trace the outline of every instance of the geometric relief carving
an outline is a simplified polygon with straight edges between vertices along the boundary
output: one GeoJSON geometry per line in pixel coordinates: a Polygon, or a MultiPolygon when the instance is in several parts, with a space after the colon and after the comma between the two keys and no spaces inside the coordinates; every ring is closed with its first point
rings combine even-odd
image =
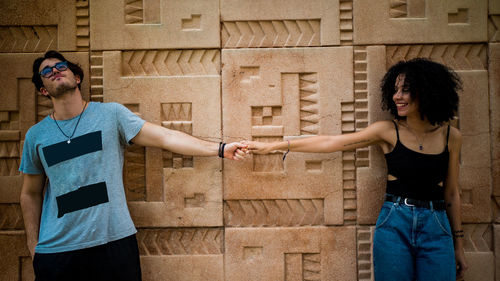
{"type": "Polygon", "coordinates": [[[187,208],[195,208],[204,207],[205,203],[205,195],[202,193],[193,193],[195,194],[191,197],[185,197],[184,200],[186,209],[187,208]]]}
{"type": "MultiPolygon", "coordinates": [[[[333,120],[340,120],[341,101],[352,100],[352,47],[340,47],[339,48],[239,49],[224,49],[222,53],[223,67],[222,71],[223,115],[231,117],[223,119],[224,136],[232,138],[244,138],[266,142],[290,140],[310,135],[341,133],[341,123],[333,120]],[[332,63],[325,63],[332,60],[349,67],[345,68],[335,68],[332,63]]],[[[224,200],[278,200],[324,200],[323,224],[343,224],[342,183],[342,162],[339,155],[327,154],[290,153],[283,162],[284,151],[278,151],[265,155],[252,155],[252,160],[238,163],[224,163],[226,192],[224,200]]],[[[266,225],[269,218],[256,218],[254,223],[250,214],[243,222],[231,221],[240,227],[247,224],[266,225]]],[[[350,209],[354,204],[349,204],[350,209]]]]}
{"type": "Polygon", "coordinates": [[[487,27],[488,1],[465,0],[457,1],[397,0],[360,0],[354,2],[354,44],[359,45],[394,44],[442,43],[447,42],[483,42],[487,40],[487,27]]]}
{"type": "Polygon", "coordinates": [[[277,20],[255,21],[223,21],[221,35],[223,48],[240,48],[263,47],[287,47],[310,46],[320,46],[320,19],[311,19],[307,20],[277,20]]]}
{"type": "Polygon", "coordinates": [[[492,226],[488,224],[463,224],[464,234],[464,250],[467,252],[491,252],[493,249],[493,235],[492,226]]]}
{"type": "Polygon", "coordinates": [[[285,281],[304,280],[321,280],[321,255],[318,253],[285,253],[284,263],[285,271],[285,281]]]}
{"type": "Polygon", "coordinates": [[[88,51],[90,42],[89,25],[90,22],[89,17],[89,0],[76,0],[76,47],[77,51],[88,51]]]}
{"type": "MultiPolygon", "coordinates": [[[[493,222],[498,223],[500,223],[500,196],[492,196],[492,202],[493,208],[492,206],[493,214],[493,222]]],[[[500,248],[500,245],[499,246],[500,248]]]]}
{"type": "Polygon", "coordinates": [[[174,153],[171,152],[166,150],[162,150],[163,156],[162,155],[163,162],[163,168],[170,168],[174,169],[187,168],[192,168],[193,166],[193,157],[174,153]]]}
{"type": "Polygon", "coordinates": [[[390,9],[389,13],[391,18],[425,18],[425,10],[426,0],[390,0],[390,9]]]}
{"type": "Polygon", "coordinates": [[[459,8],[453,13],[448,13],[448,24],[464,24],[469,22],[469,10],[467,9],[459,8]]]}
{"type": "Polygon", "coordinates": [[[321,227],[265,228],[226,228],[224,241],[225,245],[225,280],[284,280],[288,281],[303,280],[356,280],[356,231],[354,227],[321,227]]]}
{"type": "MultiPolygon", "coordinates": [[[[356,168],[355,161],[358,160],[355,154],[355,151],[342,151],[342,169],[343,191],[344,225],[353,225],[356,223],[357,213],[356,180],[356,168]]],[[[351,102],[343,102],[341,105],[341,109],[342,133],[350,133],[354,132],[356,127],[355,118],[355,103],[351,102]]],[[[357,91],[355,80],[355,93],[357,91]]],[[[355,50],[355,59],[356,57],[356,48],[355,50]]]]}
{"type": "Polygon", "coordinates": [[[434,45],[409,45],[387,46],[387,68],[388,68],[401,60],[407,60],[418,57],[423,57],[446,65],[455,70],[482,70],[487,68],[487,53],[486,45],[482,44],[438,44],[434,45]]]}
{"type": "Polygon", "coordinates": [[[3,130],[19,130],[19,112],[17,111],[0,111],[0,131],[3,130]]]}
{"type": "Polygon", "coordinates": [[[160,24],[160,12],[161,10],[159,6],[160,2],[159,0],[125,0],[125,8],[124,6],[125,14],[125,24],[160,24]]]}
{"type": "Polygon", "coordinates": [[[353,0],[340,0],[340,37],[340,45],[353,45],[353,0]]]}
{"type": "Polygon", "coordinates": [[[358,281],[369,281],[373,280],[372,251],[373,238],[374,226],[359,226],[357,229],[357,249],[358,281]]]}
{"type": "Polygon", "coordinates": [[[0,204],[0,230],[23,230],[23,221],[22,216],[21,209],[19,204],[0,204]]]}
{"type": "Polygon", "coordinates": [[[53,110],[53,105],[51,99],[41,95],[42,94],[37,94],[36,97],[37,102],[35,110],[36,110],[36,115],[37,117],[36,122],[39,122],[49,115],[52,114],[53,110]]]}
{"type": "Polygon", "coordinates": [[[24,52],[28,52],[32,53],[37,52],[45,52],[52,49],[57,49],[58,44],[57,39],[57,26],[0,26],[0,52],[10,52],[15,53],[24,52]]]}
{"type": "MultiPolygon", "coordinates": [[[[162,126],[171,129],[181,131],[187,134],[192,134],[192,103],[161,103],[161,122],[162,126]]],[[[163,168],[171,168],[175,169],[182,168],[193,167],[193,157],[178,154],[163,150],[163,168]]]]}
{"type": "Polygon", "coordinates": [[[0,176],[14,176],[19,175],[20,172],[18,170],[20,163],[20,150],[19,145],[20,147],[19,141],[0,141],[0,176]]]}
{"type": "Polygon", "coordinates": [[[127,77],[154,76],[174,76],[197,75],[219,75],[220,71],[220,50],[209,49],[207,50],[152,50],[122,51],[122,76],[127,77]]]}
{"type": "Polygon", "coordinates": [[[223,253],[223,230],[220,228],[159,228],[145,229],[139,228],[137,234],[140,256],[183,255],[215,255],[223,253]]]}
{"type": "Polygon", "coordinates": [[[488,22],[488,37],[490,42],[496,42],[500,41],[500,31],[499,33],[500,27],[500,15],[489,15],[488,22]]]}
{"type": "Polygon", "coordinates": [[[224,225],[228,226],[247,227],[263,227],[286,226],[303,226],[324,225],[324,199],[272,199],[258,200],[254,200],[224,200],[224,225]]]}
{"type": "Polygon", "coordinates": [[[125,151],[125,156],[123,176],[124,184],[126,195],[128,201],[146,201],[146,166],[145,147],[134,144],[128,147],[125,151]]]}
{"type": "Polygon", "coordinates": [[[103,51],[91,51],[90,54],[90,97],[91,101],[99,102],[103,102],[103,51]]]}
{"type": "MultiPolygon", "coordinates": [[[[255,140],[265,142],[281,141],[283,138],[283,129],[282,110],[281,106],[251,106],[252,139],[255,140]]],[[[268,155],[253,155],[253,172],[282,172],[284,169],[282,157],[282,152],[276,152],[268,155]]]]}
{"type": "Polygon", "coordinates": [[[193,14],[188,18],[184,18],[183,17],[181,27],[182,25],[182,30],[187,31],[197,31],[201,30],[201,15],[199,14],[193,14]]]}
{"type": "Polygon", "coordinates": [[[319,130],[319,120],[320,116],[319,107],[319,100],[320,100],[318,91],[319,85],[317,79],[317,73],[299,73],[299,84],[300,112],[300,121],[301,135],[314,135],[318,134],[319,130]]]}

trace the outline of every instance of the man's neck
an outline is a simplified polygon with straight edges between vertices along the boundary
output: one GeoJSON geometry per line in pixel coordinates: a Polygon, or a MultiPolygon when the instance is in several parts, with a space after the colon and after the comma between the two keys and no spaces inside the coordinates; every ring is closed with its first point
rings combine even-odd
{"type": "Polygon", "coordinates": [[[57,98],[51,97],[53,105],[54,111],[53,117],[57,120],[63,120],[70,119],[74,117],[79,115],[82,111],[84,106],[85,106],[85,102],[83,101],[82,96],[78,88],[76,88],[75,91],[69,92],[57,98]]]}

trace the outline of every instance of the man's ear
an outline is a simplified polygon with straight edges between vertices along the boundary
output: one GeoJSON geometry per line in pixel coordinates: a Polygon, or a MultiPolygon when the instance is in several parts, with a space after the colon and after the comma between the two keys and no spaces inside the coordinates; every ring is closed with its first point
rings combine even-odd
{"type": "Polygon", "coordinates": [[[78,85],[79,84],[81,83],[81,79],[79,75],[75,75],[75,79],[78,85]]]}
{"type": "Polygon", "coordinates": [[[42,95],[48,97],[49,95],[49,94],[46,88],[42,87],[41,87],[39,91],[42,95]]]}

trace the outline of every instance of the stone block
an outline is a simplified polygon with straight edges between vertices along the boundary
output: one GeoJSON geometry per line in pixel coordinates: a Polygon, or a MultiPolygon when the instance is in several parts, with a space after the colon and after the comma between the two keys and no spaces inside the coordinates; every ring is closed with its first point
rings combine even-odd
{"type": "Polygon", "coordinates": [[[343,6],[339,13],[339,1],[314,0],[305,2],[300,0],[286,1],[273,1],[259,0],[250,2],[242,0],[233,1],[229,0],[224,0],[220,2],[222,48],[275,47],[287,47],[339,45],[342,36],[352,36],[352,3],[343,6]],[[345,8],[350,9],[350,20],[346,22],[345,15],[349,13],[345,8]],[[345,29],[339,29],[339,25],[345,29]]]}
{"type": "Polygon", "coordinates": [[[461,191],[462,209],[462,218],[464,222],[491,222],[491,168],[490,153],[490,142],[488,98],[487,79],[487,71],[457,71],[463,82],[464,91],[460,93],[459,117],[459,124],[462,135],[462,146],[459,183],[461,191]]]}
{"type": "MultiPolygon", "coordinates": [[[[321,134],[340,134],[342,130],[342,103],[352,103],[352,48],[348,47],[333,48],[281,49],[245,50],[223,50],[222,60],[224,67],[222,72],[224,141],[229,141],[245,139],[265,141],[278,141],[321,134]]],[[[245,161],[235,162],[226,162],[224,166],[225,200],[296,200],[297,204],[287,204],[281,208],[274,208],[279,212],[314,212],[325,219],[318,224],[343,224],[343,190],[342,171],[343,161],[340,153],[317,154],[299,153],[289,153],[283,162],[283,152],[277,152],[269,155],[254,155],[245,161]],[[320,200],[318,208],[315,203],[311,199],[320,200]]],[[[286,225],[304,225],[298,219],[293,220],[286,225]]],[[[233,216],[232,225],[242,225],[234,221],[238,219],[233,216]]],[[[269,202],[268,206],[281,204],[279,202],[269,202]]],[[[240,204],[232,201],[233,206],[240,204]]]]}
{"type": "Polygon", "coordinates": [[[94,1],[90,8],[91,35],[90,42],[93,50],[142,49],[187,48],[215,48],[220,46],[219,11],[219,2],[215,0],[171,0],[167,1],[153,0],[144,0],[110,1],[94,1]]]}
{"type": "Polygon", "coordinates": [[[371,0],[354,1],[353,13],[354,23],[354,44],[384,44],[419,43],[460,42],[476,42],[487,41],[487,15],[488,4],[486,0],[477,1],[471,0],[443,1],[405,0],[401,1],[371,0]]]}
{"type": "Polygon", "coordinates": [[[464,280],[471,281],[491,281],[495,280],[495,258],[492,252],[487,252],[483,253],[466,253],[465,255],[467,263],[469,268],[465,273],[464,280]]]}
{"type": "Polygon", "coordinates": [[[149,228],[147,229],[139,229],[137,234],[139,250],[141,258],[141,266],[144,280],[203,280],[223,280],[223,228],[149,228]]]}
{"type": "Polygon", "coordinates": [[[160,256],[156,257],[145,256],[141,256],[141,262],[142,280],[147,281],[161,280],[170,281],[202,281],[207,280],[220,281],[224,281],[223,264],[223,255],[211,255],[209,256],[160,256]]]}
{"type": "Polygon", "coordinates": [[[299,228],[226,228],[225,239],[225,280],[267,280],[271,281],[280,280],[356,280],[356,248],[355,241],[356,229],[352,227],[303,227],[299,228]]]}
{"type": "Polygon", "coordinates": [[[49,50],[68,51],[83,51],[89,49],[89,1],[80,0],[74,1],[37,0],[23,1],[7,0],[2,2],[2,8],[0,12],[0,52],[19,53],[33,53],[44,52],[49,50]]]}
{"type": "Polygon", "coordinates": [[[489,46],[488,62],[489,68],[489,88],[490,92],[489,95],[490,101],[489,99],[490,109],[489,107],[490,117],[491,155],[493,195],[500,196],[500,82],[498,78],[500,75],[500,43],[490,43],[489,46]]]}
{"type": "Polygon", "coordinates": [[[26,245],[26,239],[24,231],[13,231],[3,232],[0,232],[0,250],[1,254],[0,271],[2,273],[1,280],[8,280],[18,281],[24,280],[33,280],[34,278],[32,267],[30,254],[26,245]]]}
{"type": "MultiPolygon", "coordinates": [[[[175,61],[163,60],[171,51],[148,51],[103,52],[104,102],[121,102],[147,121],[168,128],[181,131],[211,141],[219,141],[221,137],[220,96],[220,78],[217,74],[219,54],[206,50],[184,50],[171,52],[183,59],[175,61]]],[[[125,186],[129,200],[129,208],[136,226],[222,226],[222,188],[221,161],[216,157],[187,157],[158,149],[137,147],[128,149],[126,161],[125,186]]]]}
{"type": "MultiPolygon", "coordinates": [[[[34,84],[31,82],[33,61],[37,58],[43,56],[43,53],[30,54],[26,53],[21,54],[15,53],[9,54],[0,54],[0,64],[9,70],[9,75],[0,75],[0,81],[2,88],[0,95],[0,127],[0,202],[5,203],[18,203],[22,181],[22,177],[18,171],[22,150],[22,146],[25,135],[29,128],[36,123],[44,118],[52,112],[52,106],[50,100],[40,95],[35,89],[34,84]]],[[[82,94],[84,98],[88,98],[89,85],[89,70],[87,54],[83,52],[73,52],[69,53],[63,52],[62,54],[69,60],[79,64],[82,68],[84,72],[84,78],[82,82],[82,94]]]]}

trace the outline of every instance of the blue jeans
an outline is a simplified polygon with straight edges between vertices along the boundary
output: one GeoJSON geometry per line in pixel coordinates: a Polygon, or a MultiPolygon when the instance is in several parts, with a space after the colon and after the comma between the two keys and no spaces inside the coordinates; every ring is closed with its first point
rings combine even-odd
{"type": "Polygon", "coordinates": [[[391,280],[398,281],[434,281],[455,281],[456,267],[453,241],[449,222],[445,211],[408,206],[402,201],[400,203],[384,202],[377,221],[373,241],[374,272],[376,281],[387,281],[391,280]]]}

